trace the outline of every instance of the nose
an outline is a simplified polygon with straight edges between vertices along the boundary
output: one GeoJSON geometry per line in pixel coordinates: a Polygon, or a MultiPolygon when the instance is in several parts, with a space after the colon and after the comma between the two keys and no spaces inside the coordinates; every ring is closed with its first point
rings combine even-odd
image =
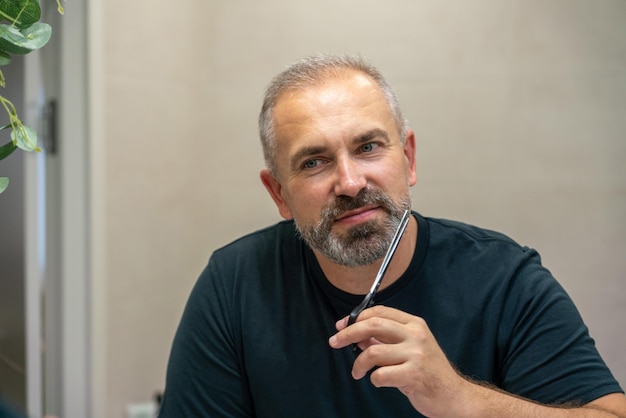
{"type": "Polygon", "coordinates": [[[358,163],[349,158],[337,159],[335,186],[334,184],[334,191],[336,196],[345,196],[354,197],[363,189],[367,186],[367,181],[361,167],[359,167],[358,163]]]}

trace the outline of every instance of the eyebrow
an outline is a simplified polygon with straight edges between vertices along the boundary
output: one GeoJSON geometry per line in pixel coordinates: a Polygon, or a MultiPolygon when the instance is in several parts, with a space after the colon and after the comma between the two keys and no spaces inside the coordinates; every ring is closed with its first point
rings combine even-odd
{"type": "MultiPolygon", "coordinates": [[[[300,161],[304,158],[310,156],[322,154],[328,150],[327,146],[314,145],[310,146],[305,146],[301,148],[295,153],[291,159],[291,166],[292,170],[297,169],[300,161]]],[[[390,140],[389,136],[386,131],[378,128],[373,128],[353,138],[352,143],[355,145],[363,144],[368,142],[375,138],[382,138],[387,144],[390,140]]]]}
{"type": "Polygon", "coordinates": [[[353,143],[357,144],[361,144],[370,141],[375,138],[381,138],[385,140],[385,142],[389,142],[390,140],[389,136],[386,131],[378,128],[373,128],[354,138],[353,143]]]}
{"type": "Polygon", "coordinates": [[[291,166],[292,170],[296,170],[301,160],[306,157],[316,155],[323,154],[328,148],[325,146],[306,146],[301,148],[295,153],[291,159],[291,166]]]}

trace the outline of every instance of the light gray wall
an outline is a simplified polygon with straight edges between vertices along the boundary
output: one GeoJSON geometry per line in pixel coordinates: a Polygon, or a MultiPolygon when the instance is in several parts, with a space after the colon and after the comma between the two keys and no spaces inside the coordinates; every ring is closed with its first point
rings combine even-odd
{"type": "Polygon", "coordinates": [[[257,176],[263,164],[256,131],[256,119],[263,90],[272,75],[294,60],[315,52],[358,52],[375,62],[396,89],[417,137],[418,183],[413,191],[414,207],[425,215],[454,218],[503,231],[524,244],[535,247],[577,303],[602,353],[620,381],[626,384],[626,335],[621,319],[626,316],[623,276],[626,269],[626,141],[626,2],[619,0],[459,0],[329,1],[232,1],[181,0],[175,4],[161,0],[131,2],[112,0],[105,4],[105,47],[100,57],[103,92],[100,106],[105,140],[99,144],[103,179],[93,192],[103,204],[95,228],[104,231],[95,256],[107,283],[102,294],[104,354],[102,358],[107,417],[121,417],[126,403],[148,400],[154,390],[162,389],[170,344],[188,293],[213,250],[242,234],[280,219],[257,176]]]}

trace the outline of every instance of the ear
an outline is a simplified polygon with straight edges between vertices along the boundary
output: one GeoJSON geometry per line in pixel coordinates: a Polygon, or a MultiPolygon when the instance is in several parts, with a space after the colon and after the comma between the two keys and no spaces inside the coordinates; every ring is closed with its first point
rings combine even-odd
{"type": "Polygon", "coordinates": [[[281,216],[286,219],[291,219],[293,217],[286,201],[283,196],[282,187],[281,183],[272,175],[268,169],[263,169],[260,173],[260,178],[263,184],[268,192],[275,203],[278,209],[281,216]]]}
{"type": "Polygon", "coordinates": [[[416,166],[416,159],[415,154],[416,150],[414,133],[412,130],[408,130],[405,137],[404,146],[404,153],[407,160],[407,168],[408,172],[409,186],[415,185],[417,181],[416,166]]]}

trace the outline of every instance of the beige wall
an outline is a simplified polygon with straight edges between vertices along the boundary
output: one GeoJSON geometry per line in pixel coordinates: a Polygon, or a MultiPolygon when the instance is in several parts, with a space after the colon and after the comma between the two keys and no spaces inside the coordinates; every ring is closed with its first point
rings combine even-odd
{"type": "Polygon", "coordinates": [[[414,190],[414,207],[425,215],[454,218],[507,232],[522,243],[539,249],[546,263],[576,300],[603,354],[622,383],[626,385],[626,334],[622,320],[626,315],[626,294],[623,283],[626,261],[626,99],[626,4],[623,0],[495,0],[292,1],[110,0],[103,6],[105,47],[100,59],[104,140],[97,164],[103,168],[103,188],[94,191],[104,206],[99,220],[105,242],[97,256],[105,266],[104,306],[102,364],[106,417],[122,417],[125,404],[148,400],[153,391],[162,389],[170,344],[188,293],[212,251],[241,234],[280,219],[257,176],[263,164],[255,128],[263,89],[271,76],[293,60],[315,52],[358,52],[374,61],[394,86],[417,136],[419,181],[414,190]]]}

